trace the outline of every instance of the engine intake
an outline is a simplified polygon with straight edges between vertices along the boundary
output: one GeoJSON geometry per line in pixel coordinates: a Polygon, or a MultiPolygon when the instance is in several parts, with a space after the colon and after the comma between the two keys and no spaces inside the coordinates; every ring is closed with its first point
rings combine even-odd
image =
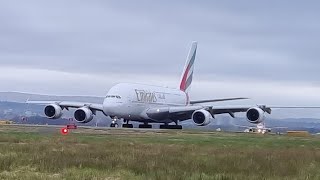
{"type": "Polygon", "coordinates": [[[213,118],[211,114],[207,111],[203,109],[202,110],[198,110],[194,112],[193,111],[192,118],[193,120],[196,125],[201,126],[205,126],[211,123],[211,119],[213,118]]]}
{"type": "Polygon", "coordinates": [[[255,107],[253,108],[248,109],[247,113],[246,114],[248,122],[255,124],[257,124],[263,122],[265,117],[264,115],[264,111],[260,108],[255,107]]]}
{"type": "Polygon", "coordinates": [[[93,118],[93,113],[90,109],[86,107],[82,107],[82,108],[77,109],[74,113],[75,120],[80,123],[86,123],[90,122],[93,118]]]}
{"type": "Polygon", "coordinates": [[[61,117],[63,113],[62,114],[62,109],[59,105],[55,104],[49,104],[51,105],[47,105],[44,109],[44,112],[47,117],[47,118],[52,119],[57,119],[61,117]]]}

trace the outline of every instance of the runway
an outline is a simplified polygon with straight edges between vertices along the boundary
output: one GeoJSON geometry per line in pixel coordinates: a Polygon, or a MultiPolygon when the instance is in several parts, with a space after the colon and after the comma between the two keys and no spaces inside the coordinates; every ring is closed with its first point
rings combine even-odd
{"type": "MultiPolygon", "coordinates": [[[[77,129],[69,129],[69,133],[76,134],[84,134],[107,135],[126,135],[124,136],[133,135],[152,135],[156,134],[161,135],[181,135],[185,134],[186,135],[190,134],[199,135],[207,135],[224,134],[228,136],[236,136],[240,134],[249,134],[242,132],[225,132],[227,131],[218,132],[214,130],[202,129],[184,129],[180,130],[174,129],[155,129],[133,128],[120,128],[104,127],[82,126],[77,126],[77,129]]],[[[8,131],[25,132],[36,132],[42,134],[56,134],[60,133],[62,128],[66,128],[66,126],[60,125],[45,125],[23,124],[6,124],[4,125],[0,125],[0,132],[8,131]]],[[[272,133],[268,133],[268,135],[277,135],[272,133]]],[[[261,134],[252,133],[258,135],[263,135],[261,134]]]]}
{"type": "MultiPolygon", "coordinates": [[[[218,132],[205,130],[204,131],[200,130],[189,130],[191,129],[185,130],[181,130],[159,129],[153,129],[131,128],[121,128],[101,127],[81,126],[77,126],[77,129],[70,129],[69,132],[75,134],[81,133],[86,134],[95,134],[100,135],[98,134],[104,135],[102,134],[109,135],[107,134],[114,135],[135,135],[158,134],[214,134],[218,132]]],[[[5,125],[0,125],[0,131],[4,132],[10,130],[10,131],[25,132],[37,132],[43,134],[53,134],[60,133],[61,129],[66,127],[67,126],[57,125],[44,125],[22,124],[7,124],[5,125]]]]}

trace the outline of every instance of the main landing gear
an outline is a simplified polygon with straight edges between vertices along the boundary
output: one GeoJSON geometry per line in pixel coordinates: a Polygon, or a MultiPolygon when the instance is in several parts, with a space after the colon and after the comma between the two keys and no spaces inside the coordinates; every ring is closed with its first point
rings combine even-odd
{"type": "Polygon", "coordinates": [[[133,128],[133,124],[123,124],[122,127],[125,128],[133,128]]]}
{"type": "MultiPolygon", "coordinates": [[[[170,125],[167,123],[166,123],[162,125],[160,125],[160,129],[182,129],[182,126],[180,125],[178,125],[178,121],[175,121],[175,125],[170,125]]],[[[118,128],[119,127],[118,120],[120,120],[116,117],[113,117],[112,120],[112,124],[111,122],[110,127],[118,128]]],[[[139,128],[144,129],[151,129],[152,127],[153,126],[147,123],[149,122],[144,122],[144,123],[139,125],[139,128]]],[[[122,127],[125,128],[133,128],[133,124],[129,124],[129,120],[127,120],[123,119],[124,124],[123,122],[122,127]]]]}
{"type": "Polygon", "coordinates": [[[180,125],[160,125],[160,129],[182,129],[182,126],[180,125]]]}
{"type": "Polygon", "coordinates": [[[178,121],[175,121],[175,124],[177,125],[170,125],[167,123],[163,124],[165,125],[160,125],[160,129],[182,129],[182,126],[180,125],[178,125],[178,121]]]}
{"type": "Polygon", "coordinates": [[[141,124],[140,123],[139,128],[149,129],[153,128],[151,127],[153,126],[147,123],[143,123],[145,124],[141,124]]]}
{"type": "Polygon", "coordinates": [[[122,125],[123,128],[133,128],[133,124],[129,124],[129,120],[124,120],[125,124],[122,125]]]}
{"type": "MultiPolygon", "coordinates": [[[[110,127],[117,128],[119,127],[118,120],[120,120],[116,117],[114,117],[113,116],[112,121],[110,125],[110,127]]],[[[124,123],[123,125],[122,123],[122,127],[125,128],[133,128],[133,124],[129,124],[129,120],[127,120],[123,119],[124,123]]]]}

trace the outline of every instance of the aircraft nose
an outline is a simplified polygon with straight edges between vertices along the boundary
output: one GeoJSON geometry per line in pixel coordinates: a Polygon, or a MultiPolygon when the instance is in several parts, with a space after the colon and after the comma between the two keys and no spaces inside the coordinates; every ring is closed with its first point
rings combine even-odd
{"type": "Polygon", "coordinates": [[[123,102],[117,101],[111,101],[106,99],[103,104],[104,109],[108,111],[109,110],[113,110],[118,108],[123,105],[123,102]]]}

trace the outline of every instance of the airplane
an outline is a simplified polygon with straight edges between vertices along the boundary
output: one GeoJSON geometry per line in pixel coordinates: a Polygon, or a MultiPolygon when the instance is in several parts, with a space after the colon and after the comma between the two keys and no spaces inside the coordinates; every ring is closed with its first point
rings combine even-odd
{"type": "Polygon", "coordinates": [[[233,124],[233,126],[240,127],[240,128],[244,128],[246,129],[242,132],[248,133],[252,133],[265,134],[270,133],[275,129],[279,130],[282,129],[288,129],[288,127],[266,127],[265,122],[261,122],[263,123],[257,123],[255,127],[253,126],[245,126],[233,124]]]}
{"type": "MultiPolygon", "coordinates": [[[[188,120],[192,120],[197,126],[205,126],[211,123],[216,115],[223,114],[228,114],[235,119],[235,113],[241,112],[245,112],[248,122],[255,124],[263,123],[265,118],[266,113],[271,114],[272,107],[264,105],[259,105],[248,107],[216,107],[212,105],[205,105],[203,104],[225,101],[243,100],[248,98],[241,97],[233,98],[210,99],[204,100],[190,100],[189,94],[192,82],[197,50],[197,42],[193,42],[185,63],[178,88],[171,88],[151,85],[132,83],[121,83],[117,84],[110,89],[104,99],[103,103],[98,104],[87,102],[50,101],[31,101],[27,100],[27,103],[34,104],[40,104],[45,105],[44,112],[47,118],[52,119],[57,119],[61,117],[64,109],[76,108],[74,115],[74,119],[79,123],[87,123],[91,121],[99,110],[106,116],[112,119],[111,127],[118,127],[118,121],[123,120],[122,128],[133,128],[133,124],[128,123],[131,121],[140,122],[139,128],[152,128],[151,123],[160,123],[160,129],[183,129],[179,122],[188,120]]],[[[277,108],[292,108],[290,107],[274,107],[277,108]]],[[[308,107],[292,107],[295,108],[310,108],[308,107]]],[[[318,107],[309,107],[312,108],[320,108],[318,107]]]]}

